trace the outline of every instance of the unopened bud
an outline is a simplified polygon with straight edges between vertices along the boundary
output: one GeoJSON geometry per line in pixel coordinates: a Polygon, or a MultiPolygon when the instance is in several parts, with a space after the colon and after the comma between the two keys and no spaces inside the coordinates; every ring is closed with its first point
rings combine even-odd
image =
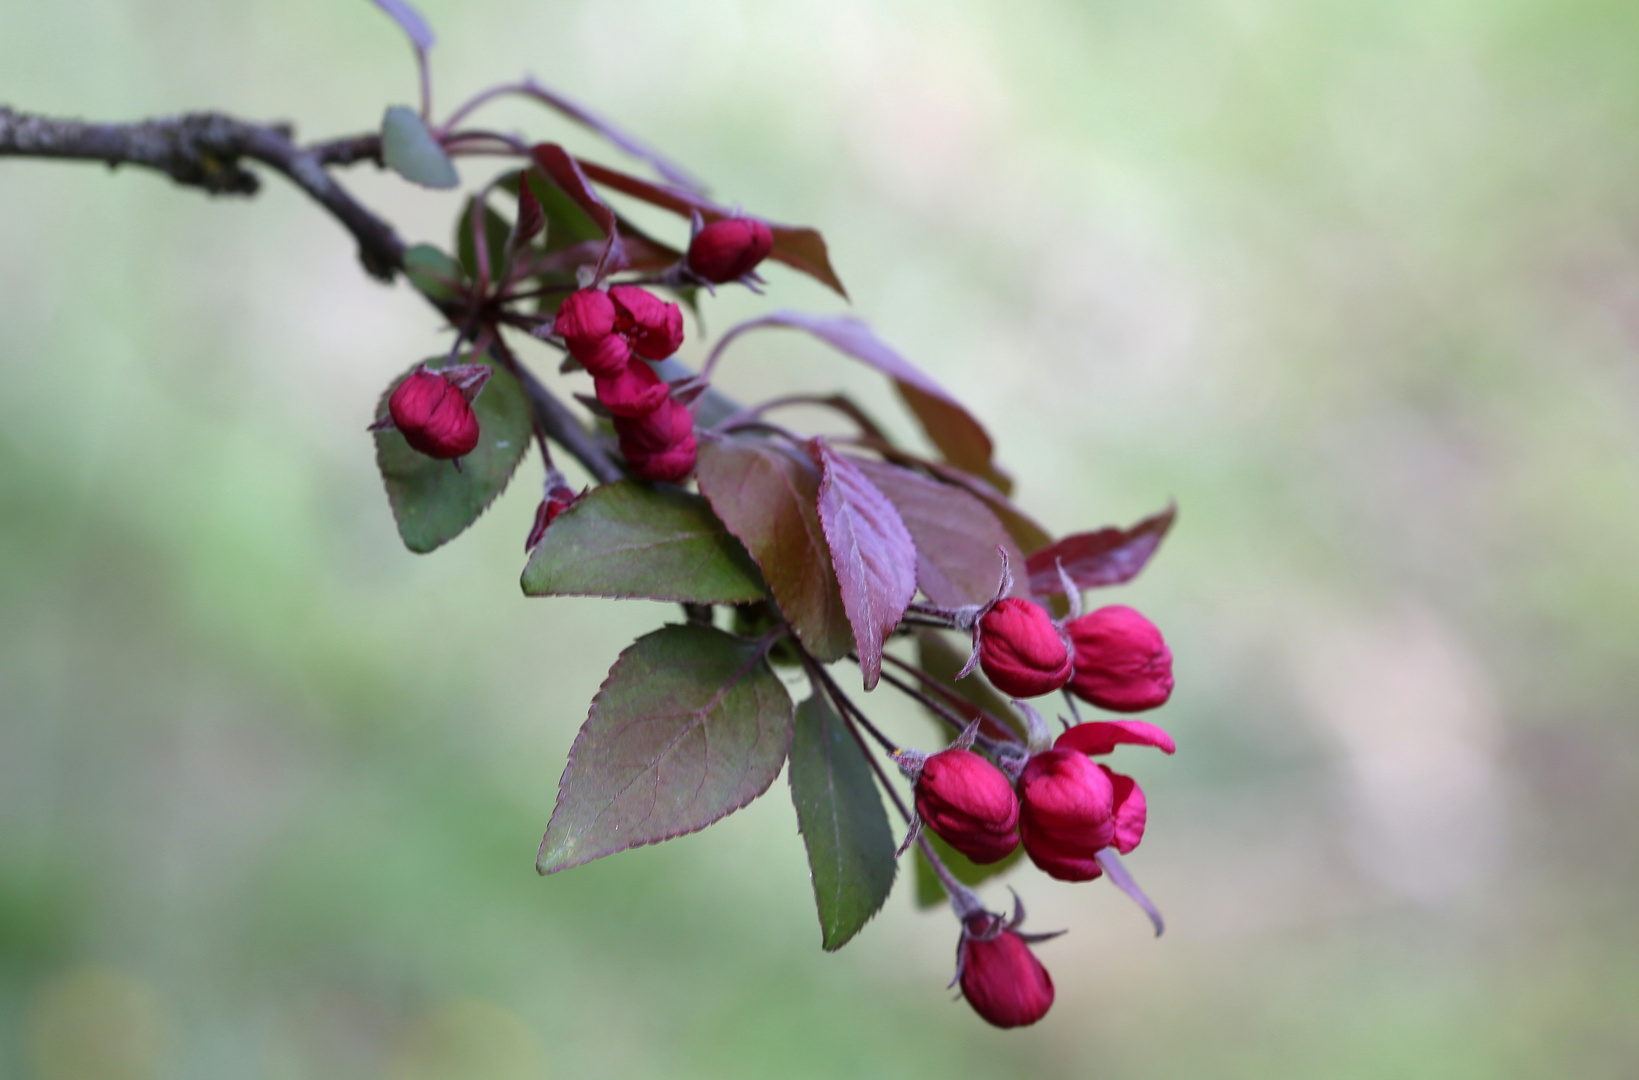
{"type": "Polygon", "coordinates": [[[614,331],[616,318],[615,306],[608,293],[592,288],[584,288],[567,296],[560,306],[554,324],[554,330],[578,356],[581,350],[590,349],[614,331]]]}
{"type": "Polygon", "coordinates": [[[597,399],[613,416],[631,418],[646,416],[656,411],[669,397],[670,387],[654,373],[647,363],[640,360],[632,360],[617,374],[611,377],[595,377],[594,384],[597,399]]]}
{"type": "Polygon", "coordinates": [[[1174,686],[1171,652],[1158,629],[1144,615],[1129,607],[1113,604],[1068,622],[1065,628],[1074,649],[1074,671],[1069,683],[1071,693],[1095,705],[1116,712],[1141,712],[1166,703],[1174,686]]]}
{"type": "Polygon", "coordinates": [[[1103,872],[1095,859],[1098,851],[1111,845],[1116,834],[1114,785],[1109,773],[1075,750],[1057,749],[1033,755],[1026,764],[1019,780],[1020,815],[1019,829],[1024,848],[1031,861],[1054,878],[1070,881],[1092,880],[1103,872]]]}
{"type": "Polygon", "coordinates": [[[1025,599],[1010,597],[997,601],[979,621],[979,661],[986,675],[999,690],[1013,698],[1036,697],[1059,689],[1069,680],[1071,673],[1070,655],[1049,614],[1039,605],[1025,599]]]}
{"type": "Polygon", "coordinates": [[[681,311],[677,304],[666,302],[638,286],[618,285],[610,288],[609,297],[618,308],[615,329],[629,337],[633,351],[639,356],[651,360],[662,360],[674,354],[682,343],[684,335],[681,311]]]}
{"type": "Polygon", "coordinates": [[[1046,1015],[1054,1001],[1054,987],[1050,976],[1021,935],[1011,929],[998,929],[1001,920],[995,915],[981,914],[973,917],[964,928],[959,950],[960,984],[964,998],[984,1020],[1001,1029],[1032,1025],[1046,1015]]]}
{"type": "Polygon", "coordinates": [[[1018,847],[1018,801],[1008,777],[981,755],[967,749],[948,749],[932,755],[924,761],[915,788],[916,811],[925,825],[977,865],[998,862],[1018,847]]]}
{"type": "Polygon", "coordinates": [[[614,417],[613,424],[618,437],[621,451],[634,475],[646,480],[676,482],[685,478],[694,467],[696,455],[696,441],[693,429],[693,416],[687,407],[668,397],[658,409],[646,416],[636,418],[614,417]]]}
{"type": "Polygon", "coordinates": [[[770,254],[773,246],[773,235],[767,223],[751,218],[732,218],[717,221],[705,226],[694,237],[689,247],[687,258],[689,269],[706,281],[719,284],[736,280],[753,269],[770,254]]]}
{"type": "Polygon", "coordinates": [[[452,459],[463,457],[477,447],[480,435],[480,426],[463,387],[440,372],[434,372],[422,365],[410,373],[391,394],[388,405],[393,424],[412,448],[433,458],[452,459]]]}

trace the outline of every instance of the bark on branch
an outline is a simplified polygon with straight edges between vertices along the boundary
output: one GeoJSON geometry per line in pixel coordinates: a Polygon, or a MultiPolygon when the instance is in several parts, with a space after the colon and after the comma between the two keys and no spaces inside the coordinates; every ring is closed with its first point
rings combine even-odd
{"type": "MultiPolygon", "coordinates": [[[[403,266],[405,246],[392,227],[355,199],[325,169],[380,158],[380,139],[373,134],[337,139],[305,147],[298,145],[289,124],[254,124],[211,111],[130,123],[101,124],[39,116],[0,105],[0,156],[102,162],[111,169],[126,165],[162,172],[179,185],[198,188],[212,195],[252,196],[261,188],[259,178],[245,163],[257,162],[283,175],[338,220],[354,236],[364,268],[375,278],[389,282],[403,266]]],[[[527,372],[525,383],[541,429],[601,481],[620,477],[620,469],[565,405],[527,372]]]]}

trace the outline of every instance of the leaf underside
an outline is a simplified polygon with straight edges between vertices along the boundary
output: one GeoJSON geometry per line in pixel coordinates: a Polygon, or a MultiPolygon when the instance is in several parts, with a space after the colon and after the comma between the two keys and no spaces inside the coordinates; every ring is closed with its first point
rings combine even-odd
{"type": "MultiPolygon", "coordinates": [[[[474,451],[461,459],[459,471],[452,461],[432,458],[413,450],[397,430],[376,431],[377,460],[401,538],[412,552],[428,553],[462,533],[502,493],[529,446],[532,432],[528,399],[513,375],[490,360],[469,356],[462,362],[489,364],[493,373],[472,405],[480,424],[480,440],[474,451]]],[[[379,418],[387,414],[386,401],[402,377],[383,396],[376,411],[379,418]]],[[[427,360],[426,367],[436,370],[445,366],[445,356],[427,360]]]]}
{"type": "Polygon", "coordinates": [[[429,188],[440,189],[455,188],[459,183],[459,176],[453,163],[416,111],[404,106],[392,106],[385,112],[381,134],[382,158],[384,163],[407,180],[429,188]]]}
{"type": "Polygon", "coordinates": [[[853,460],[832,450],[822,439],[814,439],[809,446],[822,467],[822,478],[818,494],[818,508],[844,606],[851,624],[866,691],[875,687],[879,677],[884,643],[902,619],[917,589],[917,548],[893,504],[872,483],[853,460]]]}
{"type": "Polygon", "coordinates": [[[1112,527],[1066,537],[1033,553],[1027,562],[1030,590],[1039,596],[1054,596],[1064,592],[1057,566],[1060,562],[1075,585],[1083,589],[1121,584],[1134,578],[1153,556],[1175,520],[1176,504],[1170,504],[1166,509],[1126,529],[1112,527]]]}
{"type": "Polygon", "coordinates": [[[854,644],[817,508],[819,473],[810,462],[766,440],[727,438],[701,439],[697,465],[699,487],[729,531],[747,546],[782,613],[803,645],[823,663],[841,659],[854,644]]]}
{"type": "Polygon", "coordinates": [[[526,595],[574,595],[641,598],[688,603],[743,603],[765,599],[766,593],[759,571],[739,541],[730,535],[705,498],[671,487],[655,487],[633,480],[622,480],[593,489],[550,524],[521,575],[526,595]]]}
{"type": "Polygon", "coordinates": [[[620,851],[698,831],[749,803],[768,788],[786,760],[794,729],[791,697],[766,663],[763,646],[706,626],[668,626],[640,638],[619,657],[595,699],[573,746],[560,783],[556,806],[538,852],[537,870],[546,875],[620,851]]]}
{"type": "Polygon", "coordinates": [[[896,874],[895,839],[864,753],[822,693],[815,693],[797,707],[789,773],[792,796],[808,855],[824,949],[831,952],[845,945],[885,903],[896,874]]]}

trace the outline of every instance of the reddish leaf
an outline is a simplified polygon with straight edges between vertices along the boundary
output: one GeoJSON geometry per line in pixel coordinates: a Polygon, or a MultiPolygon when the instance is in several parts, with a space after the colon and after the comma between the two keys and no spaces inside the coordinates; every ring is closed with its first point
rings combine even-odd
{"type": "Polygon", "coordinates": [[[963,489],[928,478],[903,467],[873,460],[855,459],[855,464],[895,506],[917,546],[917,583],[929,600],[941,606],[959,606],[986,602],[994,596],[1001,572],[1000,545],[1015,568],[1024,565],[1024,556],[993,513],[981,500],[963,489]]]}
{"type": "Polygon", "coordinates": [[[417,10],[404,0],[374,0],[377,6],[393,19],[410,40],[417,51],[423,54],[432,48],[435,42],[434,35],[429,26],[417,10]]]}
{"type": "Polygon", "coordinates": [[[1005,495],[983,480],[951,466],[929,462],[925,466],[941,479],[967,490],[983,501],[997,516],[1019,547],[1027,556],[1051,543],[1050,534],[1009,500],[1005,495]]]}
{"type": "Polygon", "coordinates": [[[1013,480],[992,461],[993,444],[984,428],[967,410],[948,397],[932,393],[909,380],[896,379],[896,390],[918,420],[929,439],[949,464],[986,481],[1004,495],[1011,494],[1013,480]]]}
{"type": "MultiPolygon", "coordinates": [[[[690,191],[671,186],[655,184],[616,170],[582,159],[580,163],[585,175],[600,184],[685,217],[698,212],[706,223],[733,216],[733,212],[690,191]]],[[[770,257],[818,280],[846,298],[846,291],[830,264],[825,241],[819,232],[811,228],[769,223],[775,242],[770,257]]]]}
{"type": "Polygon", "coordinates": [[[767,440],[701,436],[696,470],[700,489],[730,532],[746,546],[762,573],[778,605],[803,645],[819,659],[828,662],[842,658],[854,645],[817,506],[820,475],[810,461],[767,440]]]}
{"type": "Polygon", "coordinates": [[[540,143],[531,148],[531,155],[536,164],[595,221],[607,237],[616,231],[616,215],[590,185],[579,164],[556,143],[540,143]]]}
{"type": "Polygon", "coordinates": [[[518,208],[509,242],[509,251],[515,251],[526,245],[545,230],[547,222],[544,211],[526,178],[527,174],[520,174],[520,182],[518,186],[518,208]]]}
{"type": "Polygon", "coordinates": [[[1038,596],[1052,596],[1064,592],[1057,567],[1060,560],[1074,584],[1083,589],[1124,583],[1137,575],[1152,557],[1176,517],[1176,504],[1170,504],[1166,509],[1125,530],[1113,527],[1069,536],[1031,554],[1027,562],[1030,590],[1038,596]]]}
{"type": "Polygon", "coordinates": [[[853,460],[835,452],[821,438],[810,441],[810,451],[824,474],[818,492],[818,509],[845,608],[853,631],[866,691],[874,688],[880,676],[883,645],[902,618],[917,589],[917,547],[893,503],[875,487],[853,460]]]}
{"type": "Polygon", "coordinates": [[[793,733],[793,708],[788,693],[766,663],[764,646],[704,626],[669,626],[639,639],[620,656],[592,704],[590,715],[576,738],[560,783],[557,802],[537,855],[537,870],[545,875],[616,852],[697,831],[750,802],[768,788],[786,760],[793,733]]]}

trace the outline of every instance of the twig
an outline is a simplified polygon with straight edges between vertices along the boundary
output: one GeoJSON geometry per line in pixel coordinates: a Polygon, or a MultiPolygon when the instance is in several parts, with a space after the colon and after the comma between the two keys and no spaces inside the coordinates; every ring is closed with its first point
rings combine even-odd
{"type": "Polygon", "coordinates": [[[982,718],[989,720],[1002,730],[1012,732],[1012,727],[978,705],[945,686],[918,668],[890,654],[884,653],[884,660],[891,663],[910,674],[925,686],[941,696],[948,703],[959,709],[972,709],[982,718]]]}

